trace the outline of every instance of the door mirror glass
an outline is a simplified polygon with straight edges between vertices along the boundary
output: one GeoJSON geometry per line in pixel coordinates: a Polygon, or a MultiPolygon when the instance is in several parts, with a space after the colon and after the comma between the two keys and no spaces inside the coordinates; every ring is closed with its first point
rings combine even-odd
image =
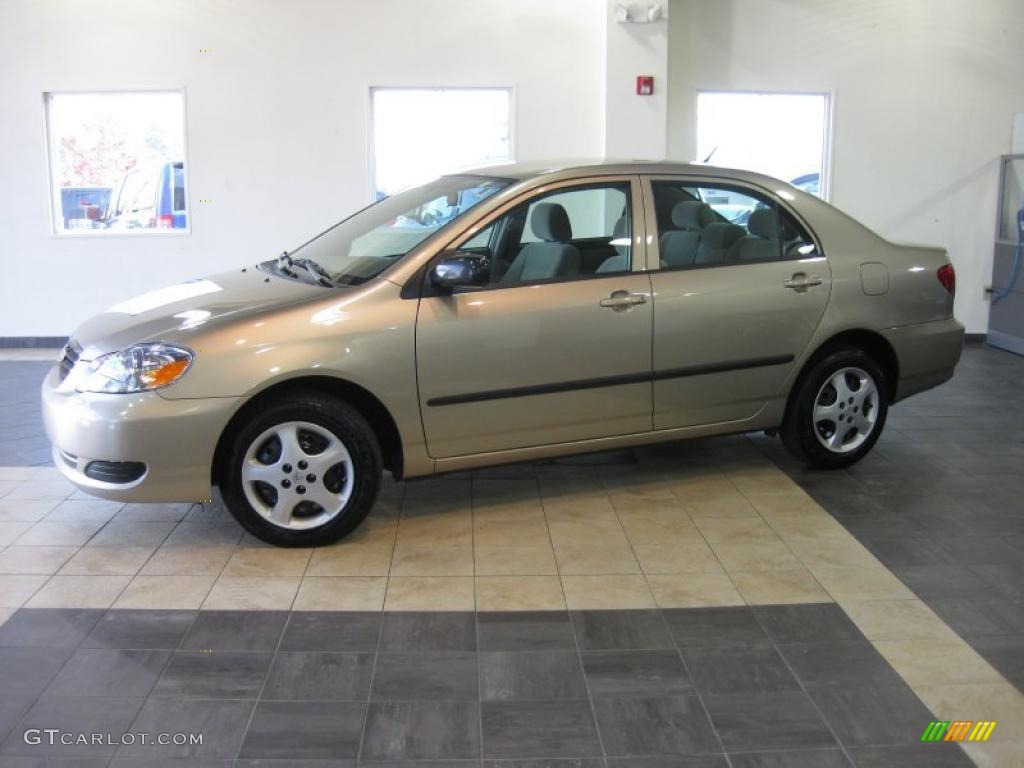
{"type": "Polygon", "coordinates": [[[431,281],[435,287],[449,291],[458,287],[479,287],[487,284],[490,277],[490,261],[485,255],[460,252],[453,252],[442,256],[433,266],[430,273],[431,281]]]}

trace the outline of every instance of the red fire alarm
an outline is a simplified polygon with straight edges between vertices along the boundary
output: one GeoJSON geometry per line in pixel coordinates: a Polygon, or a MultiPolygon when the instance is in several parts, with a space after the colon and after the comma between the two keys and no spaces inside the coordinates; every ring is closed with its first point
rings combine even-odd
{"type": "Polygon", "coordinates": [[[637,76],[636,81],[636,95],[652,95],[654,86],[654,76],[637,76]]]}

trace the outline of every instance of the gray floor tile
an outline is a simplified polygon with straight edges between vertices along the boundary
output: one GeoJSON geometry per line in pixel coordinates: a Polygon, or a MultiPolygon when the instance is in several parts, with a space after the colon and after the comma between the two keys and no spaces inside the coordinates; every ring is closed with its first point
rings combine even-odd
{"type": "Polygon", "coordinates": [[[1024,555],[1019,548],[1002,536],[990,536],[984,537],[965,536],[939,538],[938,543],[947,554],[956,562],[963,565],[1008,564],[1018,563],[1024,555]]]}
{"type": "Polygon", "coordinates": [[[275,702],[260,702],[257,706],[239,754],[243,758],[284,758],[292,760],[325,759],[355,759],[358,755],[366,707],[365,703],[345,702],[275,702]]]}
{"type": "Polygon", "coordinates": [[[842,744],[852,746],[906,745],[919,743],[924,726],[933,719],[931,713],[908,687],[904,686],[880,688],[821,689],[809,693],[842,744]]]}
{"type": "Polygon", "coordinates": [[[0,746],[0,753],[6,754],[36,756],[111,756],[117,747],[102,743],[94,743],[89,739],[84,744],[75,739],[69,744],[64,744],[58,734],[50,743],[50,735],[40,733],[41,744],[26,743],[23,732],[30,729],[59,729],[61,733],[79,734],[106,733],[119,735],[127,732],[145,700],[140,698],[77,698],[43,697],[38,700],[0,746]]]}
{"type": "Polygon", "coordinates": [[[59,672],[74,651],[66,648],[32,648],[13,647],[0,649],[0,678],[3,694],[7,696],[38,696],[50,683],[59,672]]]}
{"type": "Polygon", "coordinates": [[[581,657],[590,693],[592,697],[615,696],[668,697],[692,692],[694,687],[677,650],[653,650],[649,651],[608,651],[584,652],[581,657]]]}
{"type": "Polygon", "coordinates": [[[372,684],[371,699],[379,701],[449,700],[478,700],[480,691],[476,653],[436,653],[378,653],[372,684]]]}
{"type": "Polygon", "coordinates": [[[12,731],[36,700],[36,695],[18,695],[10,694],[5,690],[0,697],[0,743],[12,731]]]}
{"type": "Polygon", "coordinates": [[[369,705],[361,755],[361,761],[456,759],[472,759],[480,757],[480,711],[478,702],[374,702],[369,705]]]}
{"type": "Polygon", "coordinates": [[[0,768],[107,768],[110,759],[106,756],[97,758],[88,757],[20,756],[0,756],[0,768]]]}
{"type": "Polygon", "coordinates": [[[765,645],[772,642],[751,609],[746,607],[723,607],[717,608],[675,609],[664,611],[664,615],[677,645],[682,648],[765,645]]]}
{"type": "Polygon", "coordinates": [[[1024,597],[1024,565],[1019,564],[996,564],[974,565],[970,566],[970,570],[1001,594],[1017,598],[1024,597]]]}
{"type": "Polygon", "coordinates": [[[666,622],[660,611],[652,610],[596,610],[592,611],[577,611],[570,614],[579,650],[632,650],[673,648],[674,644],[666,622]]]}
{"type": "Polygon", "coordinates": [[[850,748],[847,751],[857,768],[971,768],[975,765],[965,754],[957,744],[934,743],[905,746],[850,748]]]}
{"type": "Polygon", "coordinates": [[[385,613],[381,632],[380,651],[385,652],[411,652],[464,651],[471,652],[476,650],[476,619],[474,613],[462,612],[398,612],[400,613],[385,613]]]}
{"type": "Polygon", "coordinates": [[[700,693],[749,693],[794,691],[799,690],[799,684],[776,649],[770,645],[749,647],[695,648],[682,649],[683,657],[700,693]]]}
{"type": "Polygon", "coordinates": [[[733,768],[851,768],[852,764],[846,757],[841,749],[829,749],[825,750],[787,751],[734,754],[730,755],[730,760],[733,768]]]}
{"type": "Polygon", "coordinates": [[[276,650],[288,618],[288,611],[201,611],[182,642],[181,650],[271,652],[276,650]]]}
{"type": "Polygon", "coordinates": [[[153,759],[166,757],[185,759],[233,759],[237,753],[256,701],[161,699],[150,698],[146,701],[131,727],[132,732],[203,734],[202,744],[171,744],[165,745],[143,744],[126,745],[119,748],[116,757],[153,759]]]}
{"type": "Polygon", "coordinates": [[[146,697],[154,686],[172,652],[164,650],[122,650],[78,649],[47,689],[46,695],[78,697],[146,697]]]}
{"type": "Polygon", "coordinates": [[[24,608],[19,610],[0,627],[0,646],[45,647],[75,648],[84,640],[103,614],[103,610],[77,609],[30,609],[24,608]]]}
{"type": "Polygon", "coordinates": [[[352,700],[365,701],[369,694],[374,658],[374,654],[324,653],[298,653],[282,652],[275,655],[260,699],[267,700],[352,700]]]}
{"type": "Polygon", "coordinates": [[[600,758],[553,758],[549,759],[537,758],[536,759],[504,760],[487,760],[483,762],[483,768],[605,768],[605,761],[600,758]]]}
{"type": "Polygon", "coordinates": [[[829,687],[853,687],[903,685],[902,679],[874,647],[868,642],[835,644],[799,644],[779,646],[779,650],[805,688],[810,689],[829,687]]]}
{"type": "Polygon", "coordinates": [[[587,700],[571,701],[485,702],[481,704],[483,751],[484,758],[573,757],[601,756],[601,749],[590,704],[587,700]]]}
{"type": "Polygon", "coordinates": [[[381,624],[381,614],[373,612],[293,612],[290,617],[280,644],[280,651],[313,652],[373,652],[377,649],[381,624]]]}
{"type": "Polygon", "coordinates": [[[780,693],[734,694],[719,694],[704,696],[704,702],[727,752],[821,748],[836,747],[836,742],[825,723],[805,693],[780,693]]]}
{"type": "MultiPolygon", "coordinates": [[[[457,759],[448,760],[423,760],[411,762],[407,761],[363,761],[359,763],[360,768],[481,768],[481,760],[457,759]]],[[[293,766],[295,768],[307,768],[306,764],[293,766]]],[[[277,768],[277,766],[267,766],[266,768],[277,768]]],[[[253,766],[253,768],[264,768],[260,767],[253,766]]]]}
{"type": "Polygon", "coordinates": [[[928,537],[895,537],[865,536],[861,542],[880,560],[889,567],[898,566],[954,565],[957,561],[936,541],[928,537]]]}
{"type": "Polygon", "coordinates": [[[724,755],[707,754],[709,755],[689,755],[630,757],[608,757],[607,762],[608,768],[728,768],[728,764],[724,755]]]}
{"type": "Polygon", "coordinates": [[[82,644],[82,648],[139,649],[176,649],[196,617],[197,611],[167,610],[110,610],[102,617],[82,644]]]}
{"type": "Polygon", "coordinates": [[[953,564],[939,565],[891,566],[890,569],[916,594],[922,598],[957,597],[983,597],[992,593],[991,588],[984,580],[973,573],[966,567],[953,564]]]}
{"type": "Polygon", "coordinates": [[[1020,690],[1024,690],[1024,634],[972,638],[971,642],[977,651],[1008,680],[1020,690]]]}
{"type": "Polygon", "coordinates": [[[1024,633],[1024,601],[1018,598],[998,596],[959,598],[931,598],[926,601],[939,617],[961,636],[967,638],[1024,633]]]}
{"type": "Polygon", "coordinates": [[[595,699],[594,705],[604,749],[608,756],[671,755],[693,755],[719,752],[721,748],[698,697],[694,695],[644,698],[639,697],[595,699]]]}
{"type": "Polygon", "coordinates": [[[503,701],[522,700],[585,699],[588,694],[578,654],[574,652],[558,651],[532,652],[503,652],[481,653],[479,658],[480,674],[480,695],[483,700],[503,701]]]}
{"type": "MultiPolygon", "coordinates": [[[[240,762],[224,759],[198,759],[184,760],[166,757],[156,758],[133,758],[115,757],[109,764],[110,768],[239,768],[240,762]]],[[[307,765],[299,768],[330,768],[327,766],[322,766],[307,765]]],[[[285,764],[272,768],[289,768],[285,764]]],[[[340,766],[337,768],[353,768],[350,766],[340,766]]],[[[263,768],[271,768],[264,764],[263,768]]],[[[249,768],[258,768],[256,765],[249,768]]]]}
{"type": "Polygon", "coordinates": [[[538,612],[486,612],[477,614],[478,636],[481,651],[575,650],[576,645],[568,613],[559,611],[538,612]]]}
{"type": "Polygon", "coordinates": [[[272,655],[266,653],[204,652],[178,652],[172,658],[152,691],[152,697],[224,699],[255,698],[259,692],[269,667],[272,655]]]}
{"type": "Polygon", "coordinates": [[[775,642],[780,644],[814,642],[827,642],[836,643],[865,640],[863,635],[837,604],[820,604],[760,606],[753,609],[756,616],[769,635],[775,642]]]}

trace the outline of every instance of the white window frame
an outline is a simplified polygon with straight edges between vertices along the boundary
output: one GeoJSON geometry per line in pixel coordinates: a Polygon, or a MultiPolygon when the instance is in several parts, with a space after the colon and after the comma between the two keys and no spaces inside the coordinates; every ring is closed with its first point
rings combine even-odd
{"type": "Polygon", "coordinates": [[[60,88],[47,89],[42,92],[49,195],[49,234],[50,238],[157,237],[186,237],[192,235],[191,178],[188,145],[187,92],[185,86],[168,86],[166,87],[142,88],[137,87],[76,89],[60,88]],[[52,130],[51,97],[65,95],[115,95],[154,94],[156,93],[176,93],[181,95],[182,101],[181,119],[182,123],[182,160],[186,173],[185,199],[186,227],[181,229],[157,229],[115,230],[107,229],[85,230],[66,230],[56,223],[63,212],[59,187],[55,184],[56,178],[56,151],[55,138],[52,130]]]}
{"type": "Polygon", "coordinates": [[[368,192],[369,200],[373,203],[377,187],[376,182],[376,157],[374,111],[374,94],[379,91],[504,91],[508,93],[509,114],[508,119],[508,134],[509,158],[506,162],[515,162],[518,155],[517,138],[516,89],[513,85],[376,85],[369,88],[367,106],[367,141],[368,153],[367,160],[369,187],[368,192]]]}

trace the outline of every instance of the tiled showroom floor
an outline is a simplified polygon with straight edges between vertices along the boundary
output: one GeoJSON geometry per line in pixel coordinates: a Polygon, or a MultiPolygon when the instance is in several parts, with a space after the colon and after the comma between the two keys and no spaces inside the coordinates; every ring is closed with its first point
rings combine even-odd
{"type": "Polygon", "coordinates": [[[893,408],[885,436],[870,459],[844,473],[810,473],[787,460],[774,440],[758,436],[704,440],[387,486],[377,510],[353,538],[318,550],[276,550],[249,538],[217,505],[120,505],[87,498],[65,484],[48,463],[35,394],[45,363],[0,363],[0,622],[0,765],[63,765],[42,746],[24,744],[25,728],[58,727],[75,732],[204,731],[203,748],[79,746],[89,765],[151,764],[156,757],[201,757],[218,766],[251,759],[339,760],[305,766],[431,760],[468,765],[491,760],[575,758],[565,768],[696,766],[970,765],[959,747],[918,742],[930,719],[998,721],[991,743],[966,747],[978,765],[1021,765],[1024,518],[1020,500],[1024,418],[1010,411],[1024,359],[972,346],[953,383],[893,408]]]}

